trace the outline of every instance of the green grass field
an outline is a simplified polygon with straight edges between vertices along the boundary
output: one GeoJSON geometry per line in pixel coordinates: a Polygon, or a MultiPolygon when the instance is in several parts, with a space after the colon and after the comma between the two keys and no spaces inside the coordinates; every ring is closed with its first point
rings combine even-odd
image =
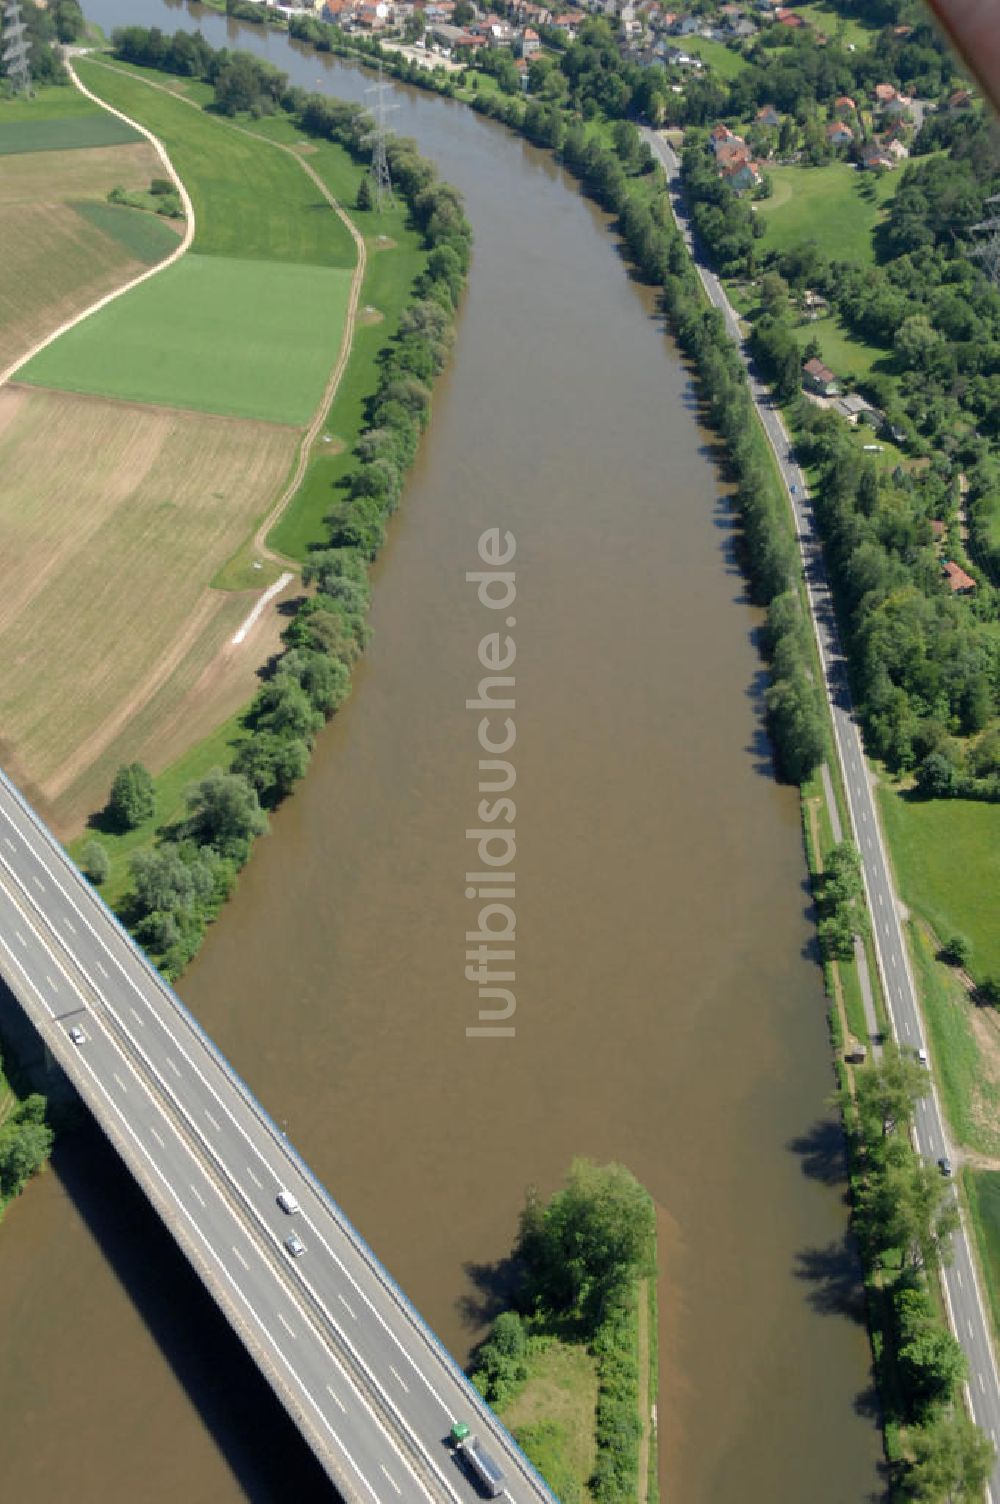
{"type": "Polygon", "coordinates": [[[803,347],[813,339],[819,342],[822,360],[843,380],[859,380],[870,374],[877,364],[881,370],[894,364],[892,353],[860,339],[844,328],[836,314],[831,313],[808,323],[794,326],[793,333],[803,347]]]}
{"type": "Polygon", "coordinates": [[[758,202],[756,211],[767,229],[760,243],[763,250],[784,250],[801,241],[816,240],[830,259],[847,259],[869,264],[874,261],[873,234],[900,180],[899,172],[878,176],[861,173],[845,162],[835,162],[822,167],[767,167],[773,187],[772,197],[758,202]]]}
{"type": "Polygon", "coordinates": [[[880,806],[902,899],[931,924],[942,941],[956,931],[967,936],[973,948],[971,968],[976,977],[1000,974],[1000,925],[997,921],[997,895],[1000,890],[1000,806],[965,800],[920,801],[907,799],[891,788],[879,785],[880,806]]]}
{"type": "Polygon", "coordinates": [[[75,116],[65,119],[16,120],[8,122],[0,114],[0,156],[34,152],[58,151],[115,145],[142,140],[140,134],[113,116],[101,112],[100,114],[75,116]]]}
{"type": "Polygon", "coordinates": [[[100,118],[105,114],[101,107],[82,94],[68,82],[65,86],[50,85],[42,86],[29,98],[21,96],[0,100],[0,124],[16,121],[37,121],[49,119],[63,120],[69,117],[90,116],[100,118]]]}
{"type": "Polygon", "coordinates": [[[154,264],[175,250],[179,242],[179,232],[161,217],[125,206],[94,201],[79,201],[71,204],[72,208],[90,224],[110,237],[138,260],[148,265],[154,264]]]}
{"type": "Polygon", "coordinates": [[[804,19],[830,38],[842,40],[843,44],[852,44],[861,49],[867,48],[878,34],[879,25],[843,15],[831,0],[802,0],[793,7],[804,19]]]}
{"type": "Polygon", "coordinates": [[[351,276],[347,270],[293,263],[282,265],[191,254],[67,333],[30,362],[18,378],[35,385],[122,399],[297,425],[306,425],[316,408],[336,358],[344,324],[351,276]]]}
{"type": "MultiPolygon", "coordinates": [[[[362,429],[364,404],[378,386],[377,354],[394,333],[414,279],[427,261],[419,234],[407,226],[405,207],[399,204],[380,215],[353,208],[363,168],[354,163],[346,151],[330,143],[317,143],[317,150],[308,156],[309,163],[346,209],[367,241],[368,257],[351,355],[325,426],[345,447],[334,454],[326,453],[322,441],[316,446],[303,484],[267,541],[276,549],[291,558],[304,560],[311,546],[323,541],[327,533],[323,520],[336,496],[335,488],[356,462],[351,451],[362,429]],[[378,322],[366,322],[363,311],[369,305],[383,316],[378,322]],[[392,245],[380,250],[378,235],[387,236],[392,245]]],[[[289,122],[277,120],[261,123],[282,140],[300,139],[289,122]]]]}
{"type": "Polygon", "coordinates": [[[736,77],[746,65],[742,57],[723,43],[700,37],[688,37],[679,39],[679,44],[687,53],[700,57],[713,73],[723,80],[730,80],[736,77]]]}
{"type": "Polygon", "coordinates": [[[979,1260],[985,1281],[989,1305],[995,1334],[1000,1337],[1000,1172],[965,1169],[962,1177],[978,1246],[979,1260]]]}
{"type": "Polygon", "coordinates": [[[323,267],[354,268],[355,248],[349,232],[293,158],[264,141],[244,134],[236,127],[158,89],[131,72],[82,59],[78,72],[88,87],[155,133],[164,143],[193,200],[196,224],[194,250],[201,254],[252,260],[306,263],[323,267]]]}

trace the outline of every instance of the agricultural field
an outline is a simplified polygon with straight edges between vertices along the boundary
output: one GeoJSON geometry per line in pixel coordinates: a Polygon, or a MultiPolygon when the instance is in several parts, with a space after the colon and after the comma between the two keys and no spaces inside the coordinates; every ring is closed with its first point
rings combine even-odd
{"type": "Polygon", "coordinates": [[[202,110],[129,71],[82,59],[77,70],[86,86],[160,137],[192,198],[197,226],[193,250],[203,255],[353,269],[356,257],[351,235],[292,157],[248,132],[202,110]]]}
{"type": "Polygon", "coordinates": [[[341,343],[351,281],[350,271],[293,262],[283,265],[190,254],[88,319],[50,345],[23,369],[18,378],[31,384],[70,391],[296,425],[307,425],[320,400],[341,343]]]}
{"type": "Polygon", "coordinates": [[[831,260],[848,260],[871,264],[874,260],[874,232],[883,217],[885,206],[894,193],[902,175],[898,171],[881,176],[860,172],[844,161],[820,167],[766,167],[773,189],[772,196],[755,204],[756,211],[766,227],[760,243],[761,250],[784,250],[802,241],[815,240],[831,260]]]}
{"type": "Polygon", "coordinates": [[[120,212],[128,219],[99,218],[109,190],[118,184],[129,189],[145,188],[160,168],[152,147],[143,142],[129,145],[58,152],[34,152],[4,157],[0,180],[0,262],[5,270],[0,286],[0,371],[67,319],[164,256],[176,245],[178,231],[166,222],[128,209],[120,212]]]}
{"type": "MultiPolygon", "coordinates": [[[[157,410],[25,389],[0,392],[0,474],[4,476],[0,536],[0,712],[6,765],[61,831],[76,828],[107,792],[88,777],[126,727],[139,726],[138,737],[153,767],[177,751],[166,746],[160,758],[141,715],[159,694],[161,713],[168,715],[186,700],[247,612],[254,597],[210,591],[208,582],[265,511],[290,468],[299,436],[295,430],[186,412],[157,410]]],[[[250,696],[260,645],[252,638],[241,652],[226,653],[242,699],[250,696]]]]}

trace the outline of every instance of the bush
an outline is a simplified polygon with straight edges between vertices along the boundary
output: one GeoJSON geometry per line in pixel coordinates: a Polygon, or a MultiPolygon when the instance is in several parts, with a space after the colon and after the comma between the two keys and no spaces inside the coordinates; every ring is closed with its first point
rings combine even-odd
{"type": "Polygon", "coordinates": [[[971,943],[966,936],[956,933],[949,937],[941,948],[940,958],[948,964],[959,968],[966,969],[971,959],[972,950],[971,943]]]}
{"type": "Polygon", "coordinates": [[[85,876],[93,885],[98,886],[108,879],[110,868],[110,863],[105,847],[93,839],[85,847],[82,853],[81,868],[85,876]]]}
{"type": "Polygon", "coordinates": [[[119,768],[114,779],[105,812],[119,831],[132,830],[153,816],[155,808],[155,789],[152,777],[149,772],[141,763],[136,762],[119,768]]]}

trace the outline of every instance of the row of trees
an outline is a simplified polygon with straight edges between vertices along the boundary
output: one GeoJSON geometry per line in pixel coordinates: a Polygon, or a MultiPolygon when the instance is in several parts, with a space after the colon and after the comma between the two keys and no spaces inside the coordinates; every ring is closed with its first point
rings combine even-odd
{"type": "MultiPolygon", "coordinates": [[[[395,335],[380,355],[378,383],[365,408],[366,427],[356,446],[354,466],[331,498],[327,545],[310,556],[302,580],[310,589],[283,635],[286,649],[244,716],[229,770],[216,769],[188,792],[186,816],[163,833],[156,848],[136,853],[131,864],[132,884],[122,917],[167,976],[176,977],[199,947],[205,928],[227,897],[256,837],[266,829],[267,815],[305,774],[317,732],[349,695],[352,666],[367,644],[368,566],[383,542],[386,521],[399,502],[405,476],[430,415],[431,387],[451,351],[454,313],[464,286],[471,252],[471,232],[458,195],[408,141],[392,140],[387,147],[393,180],[423,235],[427,256],[395,335]]],[[[284,108],[304,132],[338,142],[359,161],[368,162],[371,119],[361,108],[288,87],[285,75],[240,53],[214,52],[201,37],[179,32],[174,38],[133,26],[115,33],[115,50],[127,60],[200,77],[215,84],[217,107],[259,114],[254,91],[268,94],[267,109],[284,108]],[[233,91],[233,80],[257,81],[243,94],[233,91]]],[[[106,814],[114,829],[133,829],[153,817],[153,783],[145,769],[135,763],[117,773],[106,814]]],[[[87,850],[82,864],[97,881],[107,872],[104,852],[87,850]]]]}
{"type": "Polygon", "coordinates": [[[891,1428],[906,1427],[897,1480],[902,1497],[927,1501],[980,1498],[995,1455],[990,1441],[967,1419],[960,1396],[968,1368],[961,1347],[945,1325],[929,1284],[948,1257],[951,1237],[958,1224],[957,1204],[947,1181],[913,1149],[910,1132],[915,1103],[930,1090],[927,1072],[911,1057],[886,1044],[882,1061],[856,1074],[854,1103],[845,1095],[844,1107],[857,1171],[854,1223],[866,1263],[880,1274],[872,1298],[881,1299],[889,1348],[881,1360],[894,1366],[896,1383],[882,1385],[891,1428]]]}
{"type": "MultiPolygon", "coordinates": [[[[545,1205],[529,1190],[514,1258],[520,1275],[514,1310],[501,1314],[477,1354],[473,1381],[490,1403],[501,1407],[514,1397],[529,1375],[531,1347],[555,1334],[586,1343],[597,1361],[599,1388],[595,1424],[597,1459],[588,1490],[598,1504],[634,1504],[646,1462],[641,1456],[642,1422],[639,1406],[637,1300],[643,1297],[640,1281],[655,1278],[655,1213],[651,1197],[623,1165],[601,1166],[583,1159],[574,1161],[564,1187],[545,1205]]],[[[580,1498],[580,1492],[554,1435],[544,1430],[517,1436],[561,1499],[580,1498]]]]}

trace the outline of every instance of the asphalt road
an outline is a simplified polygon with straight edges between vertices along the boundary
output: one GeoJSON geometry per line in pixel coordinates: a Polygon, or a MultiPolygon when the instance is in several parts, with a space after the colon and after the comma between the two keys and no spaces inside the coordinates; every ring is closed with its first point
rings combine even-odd
{"type": "Polygon", "coordinates": [[[553,1501],[550,1492],[287,1141],[7,780],[0,776],[0,971],[288,1409],[345,1499],[387,1503],[431,1500],[467,1504],[483,1496],[445,1441],[453,1421],[466,1420],[504,1470],[509,1501],[553,1501]],[[301,1211],[286,1216],[275,1200],[282,1187],[293,1192],[301,1211]],[[293,1258],[284,1241],[294,1231],[306,1248],[293,1258]],[[80,1027],[86,1039],[74,1045],[67,1031],[80,1027]]]}
{"type": "MultiPolygon", "coordinates": [[[[742,352],[756,406],[776,456],[794,514],[833,723],[835,741],[856,844],[859,848],[882,986],[895,1037],[904,1049],[928,1049],[901,921],[901,908],[896,895],[859,728],[853,715],[846,664],[841,648],[818,534],[804,476],[791,455],[790,440],[766,385],[756,372],[735,313],[718,278],[699,260],[681,198],[678,155],[657,133],[647,129],[642,132],[665,169],[677,220],[711,302],[723,313],[727,330],[742,352]]],[[[943,1272],[944,1294],[954,1332],[967,1355],[970,1375],[966,1393],[973,1418],[1000,1451],[1000,1383],[965,1219],[953,1239],[953,1262],[943,1272]]],[[[934,1082],[931,1058],[931,1092],[915,1108],[916,1147],[933,1165],[944,1156],[957,1163],[934,1082]]],[[[1000,1457],[986,1493],[990,1504],[1000,1504],[1000,1457]]]]}

